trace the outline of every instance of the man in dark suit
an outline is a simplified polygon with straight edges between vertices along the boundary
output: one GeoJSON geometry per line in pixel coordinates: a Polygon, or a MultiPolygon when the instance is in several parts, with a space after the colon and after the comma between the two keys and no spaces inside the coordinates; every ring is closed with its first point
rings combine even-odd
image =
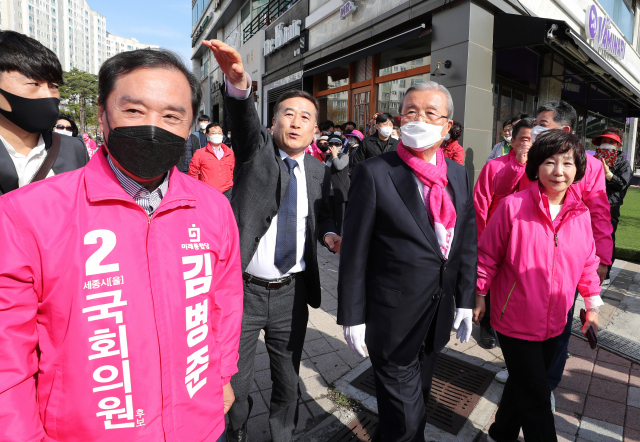
{"type": "Polygon", "coordinates": [[[0,64],[0,195],[7,193],[31,182],[37,177],[43,178],[74,170],[86,165],[89,159],[85,144],[74,137],[53,133],[52,128],[58,118],[58,107],[60,99],[59,87],[63,82],[62,68],[56,55],[36,40],[19,33],[11,31],[2,31],[0,35],[0,53],[2,57],[0,64]]]}
{"type": "Polygon", "coordinates": [[[352,165],[354,166],[363,161],[377,156],[383,153],[397,150],[398,144],[398,140],[391,137],[394,123],[393,118],[389,113],[381,113],[376,116],[375,132],[363,139],[361,145],[352,161],[352,165]]]}
{"type": "Polygon", "coordinates": [[[426,421],[425,407],[438,354],[449,340],[454,318],[460,341],[467,341],[471,332],[471,314],[475,304],[477,245],[474,208],[472,195],[473,185],[464,167],[444,157],[439,146],[452,124],[453,104],[449,92],[437,83],[426,82],[408,90],[401,105],[403,141],[396,152],[388,152],[359,164],[353,175],[344,225],[344,239],[340,264],[338,290],[338,323],[344,326],[346,340],[355,353],[364,356],[363,345],[367,346],[375,375],[378,409],[380,418],[377,439],[385,442],[406,441],[423,441],[426,421]]]}
{"type": "Polygon", "coordinates": [[[300,394],[298,374],[308,317],[308,305],[316,309],[320,306],[321,292],[317,259],[317,240],[339,253],[341,238],[336,235],[328,202],[330,186],[330,170],[303,150],[313,142],[319,104],[310,94],[300,91],[290,91],[282,96],[274,106],[273,135],[260,124],[251,95],[251,79],[244,71],[241,57],[236,50],[217,40],[203,42],[211,48],[225,77],[224,98],[233,134],[236,162],[232,206],[239,226],[245,294],[243,320],[238,363],[239,371],[231,380],[236,399],[229,412],[228,441],[246,441],[247,423],[252,404],[249,392],[254,376],[254,357],[260,331],[265,330],[265,341],[270,358],[272,387],[269,422],[273,442],[290,442],[297,420],[300,394]]]}
{"type": "Polygon", "coordinates": [[[185,145],[185,154],[182,160],[178,165],[179,170],[187,175],[189,171],[189,166],[194,155],[196,150],[201,149],[200,142],[198,136],[194,134],[190,134],[185,145]]]}

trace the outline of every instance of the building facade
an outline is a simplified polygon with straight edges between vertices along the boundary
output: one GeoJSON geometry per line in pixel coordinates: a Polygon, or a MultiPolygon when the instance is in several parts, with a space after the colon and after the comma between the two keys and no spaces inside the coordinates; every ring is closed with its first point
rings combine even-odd
{"type": "Polygon", "coordinates": [[[369,119],[377,112],[389,112],[399,120],[399,105],[407,89],[416,83],[431,80],[444,84],[452,93],[455,109],[454,119],[465,127],[461,141],[465,151],[465,165],[473,179],[477,177],[494,144],[500,141],[502,123],[521,111],[533,115],[538,105],[557,99],[566,100],[576,108],[579,119],[576,131],[588,150],[594,149],[589,141],[606,127],[615,126],[625,131],[624,150],[630,160],[637,163],[638,119],[640,115],[640,68],[639,39],[640,11],[634,0],[296,0],[247,1],[195,0],[192,38],[194,71],[201,69],[203,81],[214,100],[204,104],[203,111],[212,112],[214,105],[224,119],[218,88],[222,80],[208,50],[201,45],[201,39],[219,38],[239,49],[261,43],[263,64],[252,71],[257,105],[263,124],[269,126],[273,113],[273,105],[283,91],[299,88],[312,93],[320,102],[319,121],[330,120],[340,124],[351,119],[366,134],[369,119]],[[253,75],[262,69],[261,79],[253,75]]]}
{"type": "Polygon", "coordinates": [[[92,10],[86,0],[0,0],[0,30],[11,30],[25,34],[37,40],[57,54],[65,72],[75,68],[94,74],[97,74],[103,62],[116,53],[126,50],[145,48],[159,49],[157,45],[140,44],[136,39],[119,37],[107,32],[106,18],[97,12],[92,10]]]}

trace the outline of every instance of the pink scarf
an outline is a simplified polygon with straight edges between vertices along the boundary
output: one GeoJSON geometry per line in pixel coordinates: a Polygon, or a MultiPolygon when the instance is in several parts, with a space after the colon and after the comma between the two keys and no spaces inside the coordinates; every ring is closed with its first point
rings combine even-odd
{"type": "Polygon", "coordinates": [[[456,222],[456,212],[452,201],[445,189],[448,183],[447,174],[447,167],[443,153],[441,149],[436,150],[436,166],[418,158],[410,153],[400,141],[397,151],[400,157],[413,171],[424,186],[425,205],[431,216],[430,219],[438,240],[439,245],[444,258],[448,259],[450,250],[454,235],[454,229],[456,222]]]}

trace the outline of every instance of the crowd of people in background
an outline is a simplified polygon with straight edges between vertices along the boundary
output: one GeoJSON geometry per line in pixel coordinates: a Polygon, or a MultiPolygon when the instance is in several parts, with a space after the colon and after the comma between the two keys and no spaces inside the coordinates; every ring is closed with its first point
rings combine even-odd
{"type": "Polygon", "coordinates": [[[535,117],[520,113],[503,123],[502,140],[494,146],[475,184],[468,172],[462,141],[465,127],[454,120],[454,102],[447,88],[431,80],[411,86],[404,94],[397,117],[382,111],[361,128],[354,122],[318,121],[318,100],[304,91],[288,91],[278,99],[268,128],[261,124],[251,96],[251,80],[237,51],[216,39],[205,42],[225,75],[223,91],[227,125],[197,114],[202,96],[198,81],[173,52],[144,50],[121,53],[104,62],[99,75],[99,123],[104,142],[81,132],[71,116],[59,113],[62,68],[54,53],[29,37],[10,31],[0,32],[0,240],[0,430],[1,440],[160,440],[170,431],[177,440],[246,442],[257,343],[263,331],[273,379],[268,427],[274,442],[290,442],[297,423],[300,396],[299,373],[309,311],[321,305],[317,245],[340,254],[337,321],[350,348],[359,356],[369,355],[374,370],[380,421],[374,441],[423,441],[426,407],[436,363],[454,328],[461,343],[469,341],[472,321],[480,326],[481,345],[490,350],[500,344],[507,368],[496,376],[506,387],[486,439],[491,442],[511,442],[523,431],[526,442],[556,442],[553,393],[564,371],[577,295],[586,301],[582,333],[597,332],[601,285],[609,283],[621,206],[633,176],[620,128],[608,127],[591,140],[595,154],[588,153],[577,134],[577,113],[569,103],[557,100],[539,105],[535,117]],[[112,428],[129,428],[124,439],[104,435],[112,428]]]}

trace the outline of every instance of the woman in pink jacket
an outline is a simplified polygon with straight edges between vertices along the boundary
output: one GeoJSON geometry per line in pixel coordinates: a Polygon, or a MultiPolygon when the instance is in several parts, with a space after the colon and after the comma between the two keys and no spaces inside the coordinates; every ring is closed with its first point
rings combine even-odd
{"type": "Polygon", "coordinates": [[[527,442],[544,442],[557,441],[546,373],[567,320],[567,314],[573,303],[576,285],[584,299],[588,310],[583,332],[592,326],[597,333],[598,313],[597,306],[602,304],[597,269],[599,261],[596,256],[589,211],[571,184],[584,178],[587,160],[584,149],[576,136],[562,130],[550,130],[538,137],[530,151],[526,170],[527,176],[539,184],[505,198],[489,222],[479,242],[476,323],[484,313],[484,295],[491,290],[491,325],[496,330],[509,374],[495,421],[489,429],[488,441],[511,442],[517,439],[521,427],[527,442]]]}

